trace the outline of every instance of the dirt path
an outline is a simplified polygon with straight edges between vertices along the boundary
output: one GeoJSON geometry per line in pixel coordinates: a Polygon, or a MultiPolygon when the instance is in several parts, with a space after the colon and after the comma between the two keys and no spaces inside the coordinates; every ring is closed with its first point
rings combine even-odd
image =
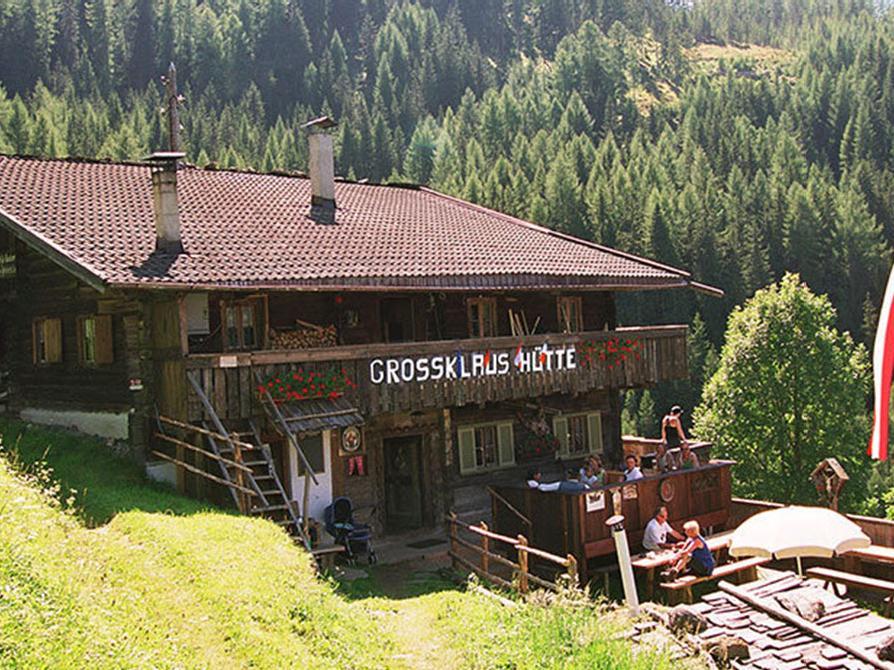
{"type": "Polygon", "coordinates": [[[422,564],[401,564],[378,567],[371,571],[370,578],[364,585],[369,591],[369,599],[359,600],[357,604],[362,604],[371,614],[379,619],[385,633],[393,639],[397,648],[393,657],[395,668],[422,669],[449,669],[462,667],[462,660],[459,652],[444,635],[438,620],[439,612],[443,611],[444,591],[455,591],[456,585],[439,573],[440,564],[426,561],[422,564]]]}

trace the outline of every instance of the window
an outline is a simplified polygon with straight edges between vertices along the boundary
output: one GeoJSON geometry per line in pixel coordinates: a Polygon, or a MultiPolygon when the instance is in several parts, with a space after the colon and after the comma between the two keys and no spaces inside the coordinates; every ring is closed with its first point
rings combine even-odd
{"type": "Polygon", "coordinates": [[[470,337],[493,337],[498,334],[497,319],[496,298],[472,298],[467,300],[468,310],[468,317],[469,333],[470,337]]]}
{"type": "Polygon", "coordinates": [[[560,330],[565,333],[580,332],[583,330],[582,301],[581,297],[570,296],[561,296],[557,298],[558,321],[560,330]]]}
{"type": "Polygon", "coordinates": [[[78,358],[80,365],[103,365],[110,364],[114,361],[113,349],[112,317],[107,315],[80,317],[77,322],[78,358]]]}
{"type": "Polygon", "coordinates": [[[263,337],[266,330],[266,304],[263,298],[258,297],[235,301],[222,301],[223,342],[225,350],[244,350],[257,349],[263,347],[263,337]]]}
{"type": "Polygon", "coordinates": [[[559,442],[559,448],[557,455],[562,458],[581,456],[602,452],[602,437],[601,416],[598,412],[567,415],[559,415],[553,418],[553,431],[559,442]]]}
{"type": "MultiPolygon", "coordinates": [[[[306,435],[298,438],[298,443],[301,449],[311,466],[315,474],[322,474],[325,470],[325,465],[322,434],[318,433],[313,435],[306,435]]],[[[298,461],[298,472],[299,476],[305,476],[305,468],[302,459],[296,454],[294,454],[298,461]]]]}
{"type": "Polygon", "coordinates": [[[513,432],[513,424],[509,422],[497,423],[458,427],[457,432],[457,439],[459,451],[459,462],[461,474],[468,474],[515,465],[515,452],[513,432]]]}
{"type": "Polygon", "coordinates": [[[62,362],[62,324],[60,318],[40,318],[34,320],[32,326],[33,361],[36,364],[50,364],[62,362]]]}

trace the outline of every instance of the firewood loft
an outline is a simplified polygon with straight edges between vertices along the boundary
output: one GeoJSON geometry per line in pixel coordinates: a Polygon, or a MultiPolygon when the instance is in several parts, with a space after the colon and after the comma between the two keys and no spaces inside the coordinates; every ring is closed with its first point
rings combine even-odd
{"type": "Polygon", "coordinates": [[[234,504],[244,512],[271,517],[305,541],[334,497],[348,496],[357,508],[372,508],[375,532],[401,532],[439,525],[450,509],[477,522],[492,515],[487,488],[516,484],[533,464],[555,474],[595,452],[615,467],[622,458],[620,393],[687,376],[686,326],[619,325],[615,301],[622,292],[694,290],[717,296],[720,291],[697,283],[686,272],[570,237],[424,188],[352,183],[332,177],[328,119],[311,123],[311,178],[200,169],[184,163],[182,153],[155,154],[149,163],[99,163],[0,156],[1,296],[16,318],[3,321],[0,358],[9,369],[8,407],[31,420],[70,426],[126,441],[151,472],[192,494],[234,504]]]}

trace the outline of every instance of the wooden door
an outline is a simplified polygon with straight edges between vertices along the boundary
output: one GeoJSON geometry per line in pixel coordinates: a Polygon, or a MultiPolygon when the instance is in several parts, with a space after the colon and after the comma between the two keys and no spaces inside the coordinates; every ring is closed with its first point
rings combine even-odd
{"type": "Polygon", "coordinates": [[[411,298],[388,298],[381,301],[381,311],[382,337],[384,342],[406,342],[415,340],[415,331],[413,307],[413,302],[411,298]]]}
{"type": "Polygon", "coordinates": [[[405,531],[422,527],[423,519],[422,444],[419,436],[384,439],[385,477],[386,529],[390,532],[405,531]]]}

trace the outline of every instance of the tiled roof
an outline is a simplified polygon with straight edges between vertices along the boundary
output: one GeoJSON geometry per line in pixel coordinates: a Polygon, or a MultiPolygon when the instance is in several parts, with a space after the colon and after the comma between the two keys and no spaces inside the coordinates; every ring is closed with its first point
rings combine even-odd
{"type": "MultiPolygon", "coordinates": [[[[700,632],[699,637],[705,642],[725,636],[740,637],[749,647],[749,658],[735,661],[733,667],[742,669],[781,670],[811,669],[824,670],[869,670],[871,666],[839,648],[764,612],[725,592],[714,592],[692,607],[706,618],[710,627],[700,632]]],[[[894,623],[824,589],[819,581],[802,579],[791,573],[782,573],[774,578],[756,581],[740,587],[752,596],[779,607],[780,600],[819,600],[824,606],[822,616],[812,623],[828,634],[833,634],[877,661],[875,647],[894,633],[894,623]]]]}
{"type": "Polygon", "coordinates": [[[150,169],[148,165],[0,156],[0,220],[112,286],[267,287],[313,287],[502,288],[595,287],[634,288],[684,286],[691,283],[687,273],[546,229],[427,189],[340,182],[336,183],[337,225],[323,225],[310,219],[310,181],[304,177],[182,167],[178,175],[183,254],[175,256],[156,253],[150,169]]]}

